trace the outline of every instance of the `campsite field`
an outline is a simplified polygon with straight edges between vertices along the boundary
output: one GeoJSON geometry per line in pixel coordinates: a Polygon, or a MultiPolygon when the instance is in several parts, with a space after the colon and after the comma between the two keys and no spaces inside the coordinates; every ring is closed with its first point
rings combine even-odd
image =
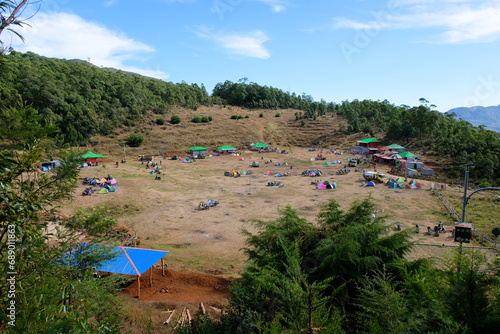
{"type": "MultiPolygon", "coordinates": [[[[128,298],[135,296],[135,282],[122,292],[125,307],[124,321],[131,332],[141,332],[145,326],[152,326],[152,332],[164,332],[165,311],[186,306],[194,313],[200,302],[219,307],[226,303],[231,279],[238,278],[244,265],[245,258],[241,248],[245,246],[245,238],[241,232],[243,228],[254,232],[252,220],[275,220],[281,209],[289,205],[303,218],[315,224],[322,203],[335,199],[343,210],[347,210],[354,201],[371,197],[378,210],[374,215],[386,217],[386,223],[395,230],[396,221],[405,229],[416,232],[415,224],[420,225],[420,233],[414,233],[415,247],[409,258],[431,257],[440,258],[448,257],[456,246],[449,232],[438,237],[427,235],[427,225],[432,227],[441,221],[450,232],[453,222],[438,196],[432,195],[431,182],[421,180],[422,188],[393,190],[378,182],[374,187],[362,187],[363,175],[352,168],[347,175],[336,175],[336,171],[346,166],[348,155],[325,154],[327,161],[340,160],[342,164],[323,165],[324,161],[310,161],[318,154],[303,148],[293,148],[290,154],[242,152],[241,157],[225,155],[187,163],[156,157],[155,161],[163,167],[160,181],[139,161],[129,161],[116,167],[113,160],[108,159],[97,167],[82,168],[79,181],[86,177],[104,177],[110,173],[117,181],[118,192],[82,197],[84,185],[80,184],[74,199],[63,206],[63,213],[69,216],[77,209],[103,206],[117,215],[119,223],[127,226],[140,237],[141,247],[165,250],[170,252],[165,258],[169,274],[164,278],[155,273],[153,288],[149,286],[145,277],[140,301],[128,298]],[[338,188],[318,190],[310,181],[317,180],[336,182],[338,188]],[[196,209],[199,203],[209,199],[221,202],[218,206],[202,211],[196,209]],[[225,176],[223,172],[232,170],[243,171],[251,170],[252,174],[234,178],[225,176]],[[324,174],[319,178],[302,176],[305,169],[320,169],[324,174]],[[266,174],[270,171],[276,173],[290,172],[291,176],[278,178],[266,174]],[[268,181],[282,181],[285,185],[280,188],[268,187],[268,181]],[[261,166],[253,169],[250,165],[255,159],[261,166]],[[275,166],[277,162],[288,165],[275,166]]],[[[463,188],[448,186],[443,192],[455,201],[462,194],[463,188]]],[[[377,165],[377,169],[387,173],[389,166],[377,165]]]]}
{"type": "MultiPolygon", "coordinates": [[[[318,153],[302,148],[292,149],[292,154],[265,153],[258,154],[248,151],[242,153],[243,161],[228,155],[209,158],[191,163],[156,158],[163,168],[160,181],[139,161],[130,161],[117,167],[111,163],[82,169],[80,177],[103,177],[110,173],[118,182],[118,192],[82,197],[83,184],[78,190],[74,201],[64,207],[69,216],[76,208],[103,206],[119,213],[119,221],[132,229],[140,237],[142,247],[166,250],[170,252],[166,260],[170,269],[220,274],[237,278],[245,260],[241,248],[245,246],[245,238],[241,233],[242,228],[253,231],[252,219],[273,220],[279,215],[279,210],[289,205],[302,217],[314,223],[322,204],[335,199],[345,211],[353,202],[370,196],[376,204],[379,215],[387,216],[387,224],[400,223],[404,229],[415,230],[415,224],[420,225],[420,233],[414,235],[417,244],[454,245],[450,232],[437,237],[426,235],[427,226],[435,226],[440,220],[451,230],[452,220],[445,210],[438,197],[431,194],[431,182],[421,181],[422,189],[393,190],[379,183],[374,187],[361,187],[362,174],[353,170],[348,175],[336,175],[336,171],[346,165],[348,155],[338,155],[326,153],[327,161],[341,160],[344,164],[324,166],[322,161],[309,161],[318,153]],[[318,190],[310,181],[318,179],[337,182],[337,189],[318,190]],[[218,206],[201,211],[196,208],[199,203],[209,199],[221,202],[218,206]],[[301,176],[303,170],[316,168],[324,171],[320,178],[301,176]],[[252,170],[253,174],[236,177],[224,177],[224,172],[232,170],[245,171],[252,170]],[[279,178],[267,175],[267,171],[276,172],[291,172],[291,176],[279,178]],[[285,185],[280,188],[268,187],[267,182],[281,180],[285,185]],[[250,168],[250,155],[262,165],[258,168],[250,168]],[[289,166],[276,166],[277,162],[287,162],[289,166]]],[[[436,254],[435,247],[418,246],[415,250],[416,257],[436,254]]],[[[462,190],[448,186],[445,192],[458,196],[462,190]]],[[[389,166],[378,165],[379,170],[388,172],[389,166]]]]}

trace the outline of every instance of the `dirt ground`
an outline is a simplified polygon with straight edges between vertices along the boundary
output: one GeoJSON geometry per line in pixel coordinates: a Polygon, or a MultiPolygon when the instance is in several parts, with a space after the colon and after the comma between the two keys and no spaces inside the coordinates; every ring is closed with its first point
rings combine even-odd
{"type": "MultiPolygon", "coordinates": [[[[208,303],[229,297],[229,288],[232,282],[230,279],[207,274],[195,273],[186,273],[168,269],[165,270],[165,275],[163,276],[162,269],[153,267],[141,276],[140,296],[140,300],[145,301],[154,301],[169,300],[175,302],[184,302],[188,303],[193,302],[203,302],[208,303]],[[152,278],[150,276],[152,270],[152,278]]],[[[137,283],[136,279],[131,284],[122,291],[121,296],[125,296],[134,298],[138,296],[137,283]]]]}
{"type": "MultiPolygon", "coordinates": [[[[420,233],[413,235],[418,245],[410,257],[435,256],[442,253],[443,246],[456,246],[449,232],[439,237],[426,235],[427,226],[433,227],[441,220],[451,232],[452,221],[438,197],[431,194],[431,182],[421,181],[422,189],[393,190],[382,184],[377,184],[373,187],[362,187],[363,177],[351,167],[351,172],[345,175],[336,175],[337,170],[345,167],[349,156],[323,152],[329,162],[339,159],[343,164],[323,165],[324,161],[309,161],[320,152],[311,152],[304,148],[294,148],[290,154],[243,152],[239,158],[225,155],[187,163],[156,157],[155,161],[162,166],[161,180],[157,180],[142,162],[130,160],[116,167],[114,162],[120,159],[106,160],[97,167],[82,168],[80,177],[104,177],[110,173],[117,181],[118,192],[88,196],[81,196],[85,185],[80,184],[73,201],[64,205],[63,213],[70,215],[78,208],[102,206],[120,210],[119,222],[129,227],[136,232],[141,242],[140,247],[170,251],[165,258],[169,270],[166,278],[159,278],[155,273],[153,289],[147,289],[145,275],[141,300],[169,300],[186,302],[227,298],[226,284],[233,278],[238,278],[246,258],[241,250],[245,245],[245,238],[241,232],[243,228],[255,232],[251,221],[255,219],[267,221],[277,219],[280,210],[289,205],[302,217],[314,223],[320,210],[320,205],[334,199],[338,202],[343,210],[347,210],[355,200],[361,200],[370,196],[377,205],[377,211],[373,214],[386,216],[387,224],[393,225],[398,221],[404,229],[415,231],[415,224],[420,225],[420,233]],[[310,182],[318,179],[337,183],[337,190],[319,190],[310,182]],[[221,202],[218,206],[202,211],[196,209],[199,203],[209,199],[221,202]],[[229,170],[246,171],[252,170],[252,174],[235,178],[224,176],[224,172],[229,170]],[[318,178],[301,176],[305,169],[320,169],[324,174],[318,178]],[[210,279],[205,276],[182,276],[181,272],[199,273],[218,275],[210,279]],[[291,172],[291,176],[279,178],[267,175],[268,171],[275,173],[291,172]],[[284,186],[280,188],[269,187],[267,182],[276,180],[283,182],[284,186]],[[207,290],[198,290],[203,284],[190,284],[207,280],[207,290]],[[260,167],[253,169],[250,165],[253,160],[259,161],[260,167]],[[158,292],[163,288],[168,289],[170,293],[158,292]]],[[[125,294],[133,295],[135,282],[125,290],[125,294]]],[[[386,172],[390,170],[389,166],[377,164],[378,170],[386,172]]],[[[446,193],[461,192],[459,188],[447,187],[446,193]]]]}

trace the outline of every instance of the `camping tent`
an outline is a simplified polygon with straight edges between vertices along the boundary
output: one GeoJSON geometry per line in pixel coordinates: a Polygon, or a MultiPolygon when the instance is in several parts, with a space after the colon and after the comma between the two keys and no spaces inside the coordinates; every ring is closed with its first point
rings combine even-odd
{"type": "Polygon", "coordinates": [[[229,145],[224,145],[216,148],[216,151],[222,153],[234,153],[236,150],[237,149],[229,145]]]}
{"type": "Polygon", "coordinates": [[[396,181],[396,182],[401,183],[401,182],[405,182],[403,178],[399,177],[401,178],[397,178],[396,181]]]}
{"type": "Polygon", "coordinates": [[[273,175],[274,174],[270,171],[268,171],[267,174],[269,176],[273,175]]]}
{"type": "Polygon", "coordinates": [[[374,187],[375,185],[373,181],[370,181],[365,185],[369,187],[374,187]]]}
{"type": "Polygon", "coordinates": [[[327,162],[322,163],[325,165],[329,165],[329,163],[327,162]]]}
{"type": "Polygon", "coordinates": [[[209,152],[208,151],[206,148],[199,146],[197,147],[193,147],[189,149],[190,156],[191,155],[195,155],[205,153],[209,152]]]}
{"type": "Polygon", "coordinates": [[[278,177],[282,177],[282,174],[278,173],[274,176],[278,177]]]}
{"type": "Polygon", "coordinates": [[[326,184],[322,183],[321,183],[316,187],[319,189],[326,189],[326,184]]]}
{"type": "Polygon", "coordinates": [[[326,189],[335,189],[337,186],[335,182],[334,183],[330,183],[326,185],[326,189]]]}
{"type": "Polygon", "coordinates": [[[99,194],[107,194],[108,192],[109,191],[105,188],[102,188],[99,192],[99,194]]]}

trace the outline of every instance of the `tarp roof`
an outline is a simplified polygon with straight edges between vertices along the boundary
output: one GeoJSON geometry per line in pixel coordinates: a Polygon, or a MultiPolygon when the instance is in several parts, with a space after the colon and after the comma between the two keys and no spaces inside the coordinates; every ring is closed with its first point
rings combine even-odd
{"type": "Polygon", "coordinates": [[[222,150],[235,150],[237,149],[229,145],[222,145],[224,146],[217,147],[217,149],[222,150]]]}
{"type": "Polygon", "coordinates": [[[406,151],[399,154],[399,155],[404,158],[409,157],[416,157],[418,156],[410,152],[406,151]]]}
{"type": "Polygon", "coordinates": [[[200,146],[198,147],[193,147],[189,149],[189,150],[193,151],[191,150],[197,151],[202,150],[206,150],[208,149],[200,146]]]}
{"type": "Polygon", "coordinates": [[[379,142],[380,142],[380,141],[373,138],[366,138],[360,141],[358,142],[363,143],[379,142]]]}
{"type": "Polygon", "coordinates": [[[388,146],[386,146],[386,148],[393,149],[403,149],[405,148],[397,144],[392,144],[388,146]]]}
{"type": "Polygon", "coordinates": [[[168,251],[162,251],[130,247],[118,246],[113,249],[113,251],[118,253],[115,258],[95,269],[99,271],[121,274],[140,276],[168,253],[168,251]]]}
{"type": "Polygon", "coordinates": [[[82,156],[82,157],[87,159],[88,158],[104,158],[102,157],[104,156],[100,155],[90,152],[88,152],[83,155],[82,156]]]}
{"type": "Polygon", "coordinates": [[[268,145],[261,143],[257,143],[252,145],[251,146],[262,148],[265,148],[270,147],[268,145]]]}

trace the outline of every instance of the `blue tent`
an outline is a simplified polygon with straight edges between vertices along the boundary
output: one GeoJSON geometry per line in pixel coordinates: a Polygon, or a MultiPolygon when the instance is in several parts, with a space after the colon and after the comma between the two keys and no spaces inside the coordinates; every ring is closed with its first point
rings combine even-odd
{"type": "Polygon", "coordinates": [[[371,181],[367,183],[366,186],[370,187],[374,187],[375,185],[373,181],[371,181]]]}
{"type": "Polygon", "coordinates": [[[278,162],[277,161],[276,166],[280,166],[280,163],[278,162]]]}
{"type": "Polygon", "coordinates": [[[282,177],[282,174],[278,173],[274,176],[278,177],[282,177]]]}

